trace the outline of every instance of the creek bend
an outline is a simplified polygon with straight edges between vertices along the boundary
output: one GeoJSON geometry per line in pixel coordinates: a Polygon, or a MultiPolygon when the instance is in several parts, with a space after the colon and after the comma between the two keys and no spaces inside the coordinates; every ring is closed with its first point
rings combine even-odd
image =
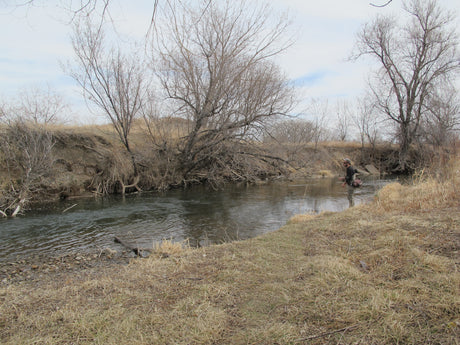
{"type": "MultiPolygon", "coordinates": [[[[36,254],[53,256],[73,252],[94,252],[107,248],[122,250],[119,244],[114,243],[114,237],[118,236],[140,247],[152,248],[153,243],[166,239],[174,241],[188,240],[191,246],[202,246],[235,240],[251,238],[280,228],[295,214],[316,213],[323,211],[342,211],[348,207],[347,192],[336,179],[325,178],[291,182],[279,182],[260,185],[229,185],[221,190],[214,190],[205,186],[195,186],[185,190],[179,189],[161,193],[151,193],[145,192],[135,195],[70,200],[44,205],[20,217],[9,219],[0,219],[0,263],[13,261],[36,254]]],[[[355,205],[371,200],[377,190],[390,181],[383,179],[371,179],[367,178],[362,187],[355,190],[355,205]]]]}

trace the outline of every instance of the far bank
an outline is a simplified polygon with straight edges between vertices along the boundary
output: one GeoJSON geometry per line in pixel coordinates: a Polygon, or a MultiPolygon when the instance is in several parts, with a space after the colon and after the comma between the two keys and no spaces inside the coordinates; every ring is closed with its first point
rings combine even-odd
{"type": "MultiPolygon", "coordinates": [[[[127,152],[111,126],[73,127],[33,127],[20,123],[10,128],[2,127],[3,134],[10,138],[0,166],[0,210],[6,215],[16,215],[31,207],[34,202],[112,194],[121,194],[144,191],[158,191],[176,188],[185,188],[194,184],[207,184],[216,189],[228,183],[242,183],[255,184],[276,179],[298,179],[315,177],[336,176],[342,174],[341,159],[349,157],[362,174],[371,173],[381,175],[393,173],[398,161],[398,148],[394,145],[363,146],[353,142],[297,143],[263,142],[251,145],[251,150],[241,151],[238,156],[223,154],[207,162],[197,161],[194,170],[187,170],[181,162],[178,149],[174,149],[174,141],[162,144],[156,141],[141,123],[133,129],[131,135],[131,152],[127,152]]],[[[421,153],[414,149],[410,162],[414,169],[422,163],[421,153]]]]}

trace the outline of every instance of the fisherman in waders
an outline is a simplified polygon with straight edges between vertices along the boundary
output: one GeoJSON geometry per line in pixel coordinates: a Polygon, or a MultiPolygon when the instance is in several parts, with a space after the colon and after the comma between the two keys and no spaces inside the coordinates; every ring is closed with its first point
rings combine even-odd
{"type": "Polygon", "coordinates": [[[346,176],[341,178],[342,182],[343,180],[342,187],[343,187],[347,186],[347,196],[349,203],[349,207],[355,206],[354,205],[354,201],[353,197],[354,191],[355,186],[353,184],[355,180],[355,175],[358,171],[351,165],[351,160],[348,158],[344,158],[343,161],[343,165],[346,169],[346,176]]]}

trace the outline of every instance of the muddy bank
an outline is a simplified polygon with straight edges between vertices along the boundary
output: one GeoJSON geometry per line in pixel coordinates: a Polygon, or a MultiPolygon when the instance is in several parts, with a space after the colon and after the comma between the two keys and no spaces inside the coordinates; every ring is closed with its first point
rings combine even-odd
{"type": "Polygon", "coordinates": [[[133,259],[138,258],[132,251],[120,247],[119,251],[107,248],[89,253],[87,252],[83,253],[75,252],[57,256],[36,255],[32,256],[21,257],[14,261],[0,263],[0,285],[7,285],[24,281],[44,280],[47,276],[51,276],[55,279],[60,279],[60,277],[71,274],[73,272],[80,272],[85,270],[111,266],[116,265],[126,265],[133,259]]]}

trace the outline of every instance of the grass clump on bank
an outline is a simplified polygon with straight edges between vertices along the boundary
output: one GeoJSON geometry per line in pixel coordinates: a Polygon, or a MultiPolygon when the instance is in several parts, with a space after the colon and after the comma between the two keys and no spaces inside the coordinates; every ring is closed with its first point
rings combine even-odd
{"type": "Polygon", "coordinates": [[[0,289],[0,343],[5,344],[304,344],[457,344],[460,333],[460,274],[458,270],[460,238],[460,201],[457,189],[452,188],[459,180],[459,171],[454,169],[451,177],[442,181],[426,179],[412,186],[389,185],[380,191],[373,203],[352,208],[340,213],[299,216],[277,231],[249,240],[197,249],[180,249],[168,242],[161,247],[161,253],[171,249],[166,258],[137,259],[125,266],[109,266],[84,270],[71,274],[45,274],[37,280],[3,285],[0,289]]]}

